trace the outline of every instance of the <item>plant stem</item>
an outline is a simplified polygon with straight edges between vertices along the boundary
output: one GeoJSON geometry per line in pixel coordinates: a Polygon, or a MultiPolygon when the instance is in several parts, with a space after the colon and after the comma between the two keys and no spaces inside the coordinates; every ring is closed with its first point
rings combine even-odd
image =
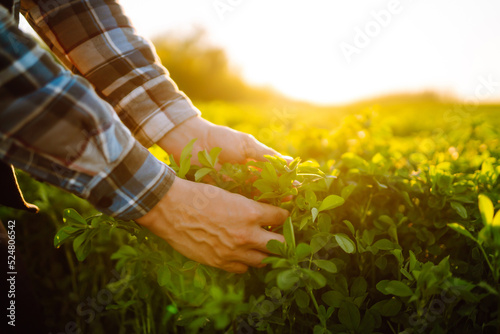
{"type": "Polygon", "coordinates": [[[316,310],[316,312],[320,313],[319,312],[319,306],[317,302],[315,297],[311,288],[307,287],[307,290],[312,300],[316,310]]]}
{"type": "Polygon", "coordinates": [[[368,211],[371,204],[372,199],[373,197],[373,193],[371,192],[368,200],[364,210],[363,211],[363,215],[361,219],[361,224],[364,224],[367,214],[368,211]]]}
{"type": "Polygon", "coordinates": [[[483,254],[484,258],[485,258],[490,269],[493,275],[495,281],[499,280],[498,279],[497,275],[493,266],[489,260],[489,259],[483,247],[478,242],[478,245],[483,254]]]}

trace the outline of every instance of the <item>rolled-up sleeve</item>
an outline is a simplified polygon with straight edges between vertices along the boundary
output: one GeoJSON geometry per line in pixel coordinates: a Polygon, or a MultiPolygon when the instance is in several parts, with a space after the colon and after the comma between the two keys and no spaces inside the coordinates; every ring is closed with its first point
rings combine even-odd
{"type": "Polygon", "coordinates": [[[41,0],[39,1],[22,1],[22,12],[34,29],[67,68],[84,77],[93,85],[100,96],[111,104],[122,121],[131,131],[138,141],[146,147],[150,146],[179,124],[192,117],[201,114],[184,94],[180,92],[161,63],[152,44],[142,37],[138,35],[117,1],[103,0],[41,0]]]}
{"type": "Polygon", "coordinates": [[[28,172],[39,179],[49,182],[88,200],[104,213],[123,219],[135,219],[144,215],[166,194],[176,175],[169,167],[152,156],[131,134],[116,115],[111,106],[100,98],[86,80],[72,74],[55,62],[53,58],[34,41],[18,29],[7,11],[0,6],[0,159],[28,172]]]}

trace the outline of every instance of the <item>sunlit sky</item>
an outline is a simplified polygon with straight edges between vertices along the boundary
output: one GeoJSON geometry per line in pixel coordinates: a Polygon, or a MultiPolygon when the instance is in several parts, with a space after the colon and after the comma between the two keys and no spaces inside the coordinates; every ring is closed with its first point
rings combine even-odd
{"type": "Polygon", "coordinates": [[[246,80],[255,84],[271,86],[290,97],[320,103],[343,103],[395,92],[432,90],[474,100],[500,100],[500,0],[359,0],[355,1],[321,0],[120,0],[122,5],[139,32],[149,38],[161,38],[162,32],[171,31],[181,34],[188,32],[195,26],[203,26],[208,32],[209,42],[225,48],[234,67],[239,69],[246,80]],[[481,77],[494,82],[476,93],[482,81],[481,77]],[[375,18],[379,12],[379,21],[375,18]]]}

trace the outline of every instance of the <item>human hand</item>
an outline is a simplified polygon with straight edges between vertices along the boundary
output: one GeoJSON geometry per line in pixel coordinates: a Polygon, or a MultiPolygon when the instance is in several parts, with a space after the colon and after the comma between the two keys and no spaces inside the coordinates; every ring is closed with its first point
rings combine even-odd
{"type": "Polygon", "coordinates": [[[246,272],[249,266],[262,267],[262,260],[267,257],[268,251],[266,247],[268,241],[274,239],[284,242],[284,236],[263,229],[262,226],[281,226],[289,214],[286,210],[266,204],[260,203],[207,184],[195,183],[177,177],[168,192],[152,210],[136,221],[166,241],[175,249],[190,259],[231,272],[240,273],[246,272]]]}
{"type": "MultiPolygon", "coordinates": [[[[251,159],[256,160],[263,160],[265,155],[280,155],[279,153],[256,140],[253,136],[222,126],[216,125],[200,117],[194,117],[187,120],[165,135],[157,144],[168,153],[172,154],[178,162],[183,149],[194,137],[198,140],[194,143],[191,163],[199,165],[197,155],[199,151],[205,150],[210,151],[213,147],[218,147],[222,148],[219,159],[221,163],[244,163],[251,159]]],[[[286,161],[292,158],[285,157],[286,161]]]]}

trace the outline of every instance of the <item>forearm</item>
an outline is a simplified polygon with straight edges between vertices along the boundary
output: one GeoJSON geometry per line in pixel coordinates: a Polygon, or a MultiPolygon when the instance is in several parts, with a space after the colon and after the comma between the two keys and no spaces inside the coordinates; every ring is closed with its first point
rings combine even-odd
{"type": "Polygon", "coordinates": [[[147,147],[153,144],[178,125],[199,113],[186,96],[181,92],[170,78],[167,71],[161,64],[152,45],[137,34],[130,22],[117,2],[100,0],[88,1],[66,1],[60,0],[56,2],[38,1],[24,2],[23,12],[32,26],[66,67],[87,79],[95,88],[99,95],[111,104],[122,121],[142,144],[147,147]]]}
{"type": "Polygon", "coordinates": [[[17,29],[5,10],[1,10],[0,15],[0,92],[0,158],[30,173],[40,179],[60,187],[88,200],[103,212],[124,219],[138,218],[150,210],[167,192],[174,179],[174,173],[165,165],[157,160],[131,136],[128,130],[115,115],[110,105],[100,99],[90,85],[83,79],[72,75],[54,62],[51,57],[32,40],[17,29]]]}

